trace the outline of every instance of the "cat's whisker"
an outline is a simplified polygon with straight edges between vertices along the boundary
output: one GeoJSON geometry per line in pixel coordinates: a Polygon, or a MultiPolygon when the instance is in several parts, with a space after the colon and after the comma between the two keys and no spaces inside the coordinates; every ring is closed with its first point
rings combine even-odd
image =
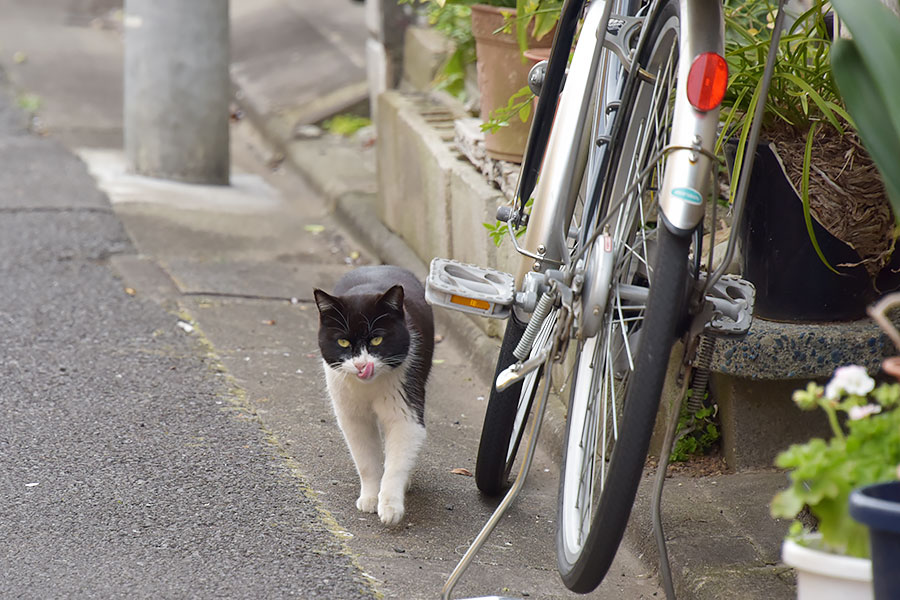
{"type": "Polygon", "coordinates": [[[349,325],[346,320],[346,319],[342,313],[338,313],[339,316],[341,316],[341,320],[337,319],[334,314],[328,313],[327,318],[333,321],[345,332],[349,333],[350,329],[349,325]]]}
{"type": "Polygon", "coordinates": [[[371,329],[380,319],[390,316],[386,313],[382,313],[382,314],[375,318],[369,325],[369,329],[371,330],[371,329]]]}

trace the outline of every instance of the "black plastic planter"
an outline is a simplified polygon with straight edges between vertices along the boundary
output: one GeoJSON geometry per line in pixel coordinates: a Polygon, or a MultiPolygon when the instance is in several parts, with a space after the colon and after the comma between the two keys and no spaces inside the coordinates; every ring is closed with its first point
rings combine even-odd
{"type": "Polygon", "coordinates": [[[849,500],[851,517],[869,527],[872,559],[873,585],[876,600],[895,600],[900,598],[900,480],[865,487],[852,492],[849,500]]]}
{"type": "Polygon", "coordinates": [[[756,286],[755,315],[768,320],[791,322],[818,322],[855,320],[864,317],[866,307],[877,298],[876,290],[865,268],[861,266],[849,268],[835,265],[859,263],[860,259],[856,252],[813,220],[815,236],[825,256],[842,274],[836,274],[827,268],[818,257],[807,232],[801,200],[785,174],[781,163],[769,144],[759,144],[757,151],[743,220],[738,230],[742,247],[743,276],[756,286]]]}

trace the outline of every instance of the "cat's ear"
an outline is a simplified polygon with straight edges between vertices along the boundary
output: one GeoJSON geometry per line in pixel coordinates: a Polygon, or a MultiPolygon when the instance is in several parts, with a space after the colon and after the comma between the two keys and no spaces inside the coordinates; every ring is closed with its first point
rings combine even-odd
{"type": "Polygon", "coordinates": [[[378,303],[402,314],[403,310],[404,291],[402,285],[395,285],[389,289],[378,299],[378,303]]]}
{"type": "Polygon", "coordinates": [[[339,310],[343,307],[338,299],[319,289],[314,289],[314,298],[320,313],[324,313],[333,310],[339,310]]]}

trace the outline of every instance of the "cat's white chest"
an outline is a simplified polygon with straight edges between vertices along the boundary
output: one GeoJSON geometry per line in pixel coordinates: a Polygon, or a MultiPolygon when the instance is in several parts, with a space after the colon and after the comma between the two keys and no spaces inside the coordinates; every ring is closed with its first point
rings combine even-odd
{"type": "Polygon", "coordinates": [[[403,395],[404,368],[392,369],[380,375],[372,381],[367,382],[358,380],[356,376],[330,368],[325,363],[324,368],[328,391],[336,413],[360,417],[367,416],[373,419],[377,416],[382,423],[401,417],[411,419],[412,415],[403,395]]]}

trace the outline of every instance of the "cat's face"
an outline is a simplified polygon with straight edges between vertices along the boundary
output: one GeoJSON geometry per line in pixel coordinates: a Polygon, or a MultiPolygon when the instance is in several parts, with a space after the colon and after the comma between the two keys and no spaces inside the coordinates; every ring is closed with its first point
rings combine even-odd
{"type": "Polygon", "coordinates": [[[318,341],[323,358],[330,368],[352,375],[361,381],[369,382],[382,374],[401,365],[409,352],[410,339],[403,312],[403,288],[398,285],[379,295],[362,295],[332,296],[318,289],[314,290],[315,299],[319,310],[320,322],[318,341]]]}

